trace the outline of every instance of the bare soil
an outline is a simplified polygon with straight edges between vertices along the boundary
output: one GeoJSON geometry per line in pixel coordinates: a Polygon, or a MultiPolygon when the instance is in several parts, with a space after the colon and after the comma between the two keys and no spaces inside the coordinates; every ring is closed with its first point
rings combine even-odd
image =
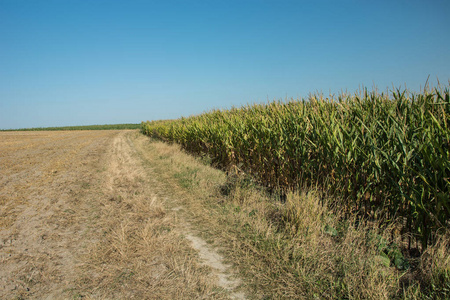
{"type": "Polygon", "coordinates": [[[215,299],[244,298],[244,294],[235,292],[240,283],[215,249],[210,247],[192,230],[186,214],[179,213],[180,209],[169,209],[172,195],[157,179],[150,165],[144,162],[135,145],[143,145],[146,138],[135,131],[61,131],[57,132],[0,132],[0,299],[65,299],[69,298],[100,299],[215,299]]]}

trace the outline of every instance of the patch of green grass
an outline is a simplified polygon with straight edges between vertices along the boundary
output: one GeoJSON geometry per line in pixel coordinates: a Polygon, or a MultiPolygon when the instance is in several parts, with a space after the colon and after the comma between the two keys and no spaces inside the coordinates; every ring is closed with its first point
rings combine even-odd
{"type": "Polygon", "coordinates": [[[187,188],[188,189],[193,187],[198,186],[198,180],[197,176],[198,168],[190,168],[188,167],[182,171],[178,172],[174,174],[174,178],[177,178],[179,183],[183,188],[187,188]]]}

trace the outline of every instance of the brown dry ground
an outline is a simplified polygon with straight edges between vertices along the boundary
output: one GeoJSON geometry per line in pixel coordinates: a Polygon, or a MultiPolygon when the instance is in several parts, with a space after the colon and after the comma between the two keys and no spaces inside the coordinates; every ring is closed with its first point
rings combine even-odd
{"type": "Polygon", "coordinates": [[[199,236],[183,207],[175,200],[168,184],[164,184],[152,170],[142,153],[146,138],[135,131],[60,131],[56,132],[0,132],[0,299],[215,299],[244,298],[243,294],[236,291],[239,283],[222,257],[199,236]]]}

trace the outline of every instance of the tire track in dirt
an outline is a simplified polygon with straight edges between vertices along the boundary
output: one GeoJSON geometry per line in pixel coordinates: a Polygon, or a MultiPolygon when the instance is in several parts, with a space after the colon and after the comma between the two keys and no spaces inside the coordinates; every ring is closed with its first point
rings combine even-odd
{"type": "Polygon", "coordinates": [[[224,263],[224,258],[214,249],[208,246],[207,242],[198,236],[193,235],[194,231],[188,231],[185,236],[191,243],[193,248],[198,251],[199,256],[203,263],[212,269],[212,273],[218,278],[218,285],[223,288],[229,292],[232,299],[245,299],[245,295],[241,292],[236,292],[235,289],[242,283],[230,270],[230,266],[224,263]]]}

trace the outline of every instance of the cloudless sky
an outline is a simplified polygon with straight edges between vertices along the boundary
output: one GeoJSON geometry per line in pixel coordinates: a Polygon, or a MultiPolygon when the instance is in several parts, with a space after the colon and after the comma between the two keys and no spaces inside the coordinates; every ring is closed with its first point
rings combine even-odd
{"type": "Polygon", "coordinates": [[[164,0],[159,1],[69,0],[0,0],[0,129],[73,125],[132,123],[148,120],[175,118],[197,114],[216,108],[226,108],[277,99],[306,97],[310,92],[337,93],[343,90],[354,92],[361,86],[383,90],[407,86],[410,90],[419,91],[429,76],[431,84],[436,85],[437,79],[447,86],[450,76],[450,0],[390,0],[386,1],[346,0],[315,1],[261,0],[164,0]]]}

